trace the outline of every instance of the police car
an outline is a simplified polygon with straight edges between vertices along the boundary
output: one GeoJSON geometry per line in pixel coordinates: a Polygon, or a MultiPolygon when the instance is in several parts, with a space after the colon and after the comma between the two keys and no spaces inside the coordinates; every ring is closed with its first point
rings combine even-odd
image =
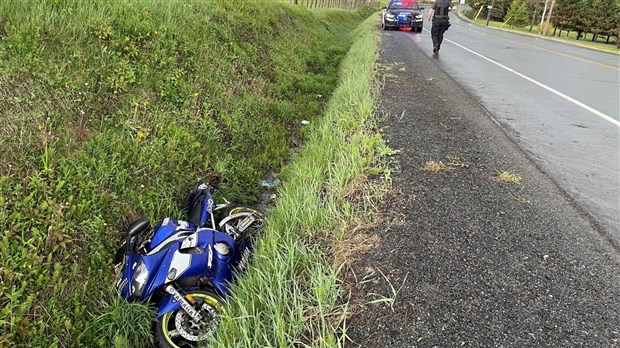
{"type": "Polygon", "coordinates": [[[381,25],[382,29],[387,30],[391,28],[409,28],[413,31],[421,32],[423,25],[423,12],[422,14],[423,7],[419,7],[417,1],[413,0],[392,0],[387,7],[383,8],[381,25]]]}

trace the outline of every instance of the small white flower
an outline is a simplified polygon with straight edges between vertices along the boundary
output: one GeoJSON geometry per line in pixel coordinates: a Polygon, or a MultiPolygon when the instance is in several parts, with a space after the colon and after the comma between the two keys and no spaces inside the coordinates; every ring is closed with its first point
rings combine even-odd
{"type": "Polygon", "coordinates": [[[146,187],[144,185],[140,185],[141,189],[142,188],[146,187]]]}
{"type": "Polygon", "coordinates": [[[306,120],[302,120],[301,123],[304,125],[308,125],[310,122],[306,120]]]}

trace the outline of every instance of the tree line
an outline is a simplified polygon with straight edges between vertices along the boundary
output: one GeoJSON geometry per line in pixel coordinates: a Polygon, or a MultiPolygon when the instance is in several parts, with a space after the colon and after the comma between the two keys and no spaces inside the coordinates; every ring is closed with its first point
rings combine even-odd
{"type": "Polygon", "coordinates": [[[468,0],[467,4],[472,8],[465,14],[471,18],[475,17],[490,18],[491,20],[505,22],[512,26],[520,28],[530,26],[529,30],[532,31],[533,27],[543,22],[543,16],[547,16],[551,13],[549,21],[553,26],[552,35],[562,36],[562,32],[577,32],[576,39],[585,38],[586,34],[591,34],[591,41],[597,41],[601,36],[608,44],[614,37],[617,45],[620,32],[620,0],[488,0],[484,1],[478,0],[468,0]],[[491,9],[487,8],[492,5],[491,9]]]}

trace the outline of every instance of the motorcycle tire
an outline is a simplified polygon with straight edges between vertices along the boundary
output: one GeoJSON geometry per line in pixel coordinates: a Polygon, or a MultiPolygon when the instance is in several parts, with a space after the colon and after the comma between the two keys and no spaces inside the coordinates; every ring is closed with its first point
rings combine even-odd
{"type": "Polygon", "coordinates": [[[171,312],[165,314],[155,321],[154,326],[154,331],[156,346],[160,348],[180,348],[204,346],[215,331],[219,320],[218,316],[225,314],[225,309],[221,297],[214,292],[206,290],[191,290],[186,293],[197,299],[203,300],[209,309],[200,312],[205,316],[206,322],[196,323],[184,312],[180,313],[181,309],[171,312]],[[177,327],[178,321],[188,325],[188,327],[177,327]],[[182,333],[189,334],[190,338],[185,338],[182,333]],[[180,314],[180,318],[176,317],[180,314]]]}

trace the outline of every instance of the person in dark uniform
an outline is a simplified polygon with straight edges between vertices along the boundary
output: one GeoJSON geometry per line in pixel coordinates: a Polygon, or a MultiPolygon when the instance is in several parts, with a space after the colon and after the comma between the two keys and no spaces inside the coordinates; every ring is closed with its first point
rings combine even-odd
{"type": "Polygon", "coordinates": [[[439,51],[443,38],[444,32],[449,29],[450,24],[448,15],[450,10],[452,9],[452,5],[450,0],[435,0],[434,4],[431,6],[431,10],[429,12],[428,21],[432,21],[431,35],[433,43],[433,52],[435,55],[439,51]]]}

